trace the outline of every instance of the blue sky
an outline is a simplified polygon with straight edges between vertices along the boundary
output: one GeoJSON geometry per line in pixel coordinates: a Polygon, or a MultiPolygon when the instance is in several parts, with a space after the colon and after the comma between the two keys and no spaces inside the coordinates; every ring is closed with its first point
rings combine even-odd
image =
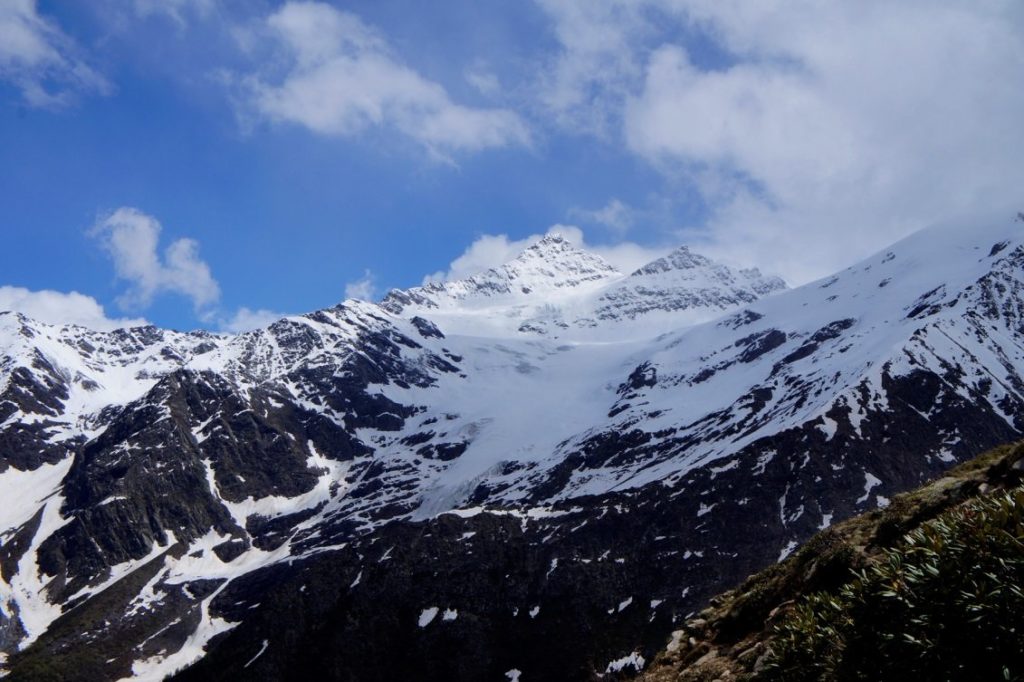
{"type": "Polygon", "coordinates": [[[372,298],[391,287],[418,285],[425,276],[456,277],[495,264],[555,225],[624,268],[684,241],[726,260],[759,266],[798,282],[822,275],[923,226],[952,220],[964,226],[1012,217],[1020,205],[1024,59],[1019,2],[975,2],[761,3],[694,0],[493,1],[284,3],[219,0],[104,0],[65,2],[2,0],[0,15],[0,305],[46,318],[103,326],[139,318],[175,328],[234,329],[333,304],[351,294],[372,298]]]}

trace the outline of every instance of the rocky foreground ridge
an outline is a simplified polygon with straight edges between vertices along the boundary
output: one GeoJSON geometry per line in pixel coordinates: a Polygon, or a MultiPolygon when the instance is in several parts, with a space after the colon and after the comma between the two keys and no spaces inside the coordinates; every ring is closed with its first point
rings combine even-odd
{"type": "Polygon", "coordinates": [[[1019,589],[1024,572],[1024,444],[1001,446],[949,471],[921,488],[896,496],[888,507],[861,514],[818,533],[791,557],[748,578],[740,587],[711,599],[710,605],[674,632],[670,643],[640,678],[648,682],[695,682],[703,680],[901,680],[918,675],[924,679],[1019,679],[1024,669],[1024,593],[1019,589]]]}

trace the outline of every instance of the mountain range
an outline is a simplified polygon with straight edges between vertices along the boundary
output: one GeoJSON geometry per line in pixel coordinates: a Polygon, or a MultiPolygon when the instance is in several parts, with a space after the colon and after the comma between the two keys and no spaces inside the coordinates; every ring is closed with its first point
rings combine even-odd
{"type": "Polygon", "coordinates": [[[640,671],[678,626],[717,593],[790,554],[816,532],[857,513],[887,506],[892,496],[1024,431],[1024,238],[1017,224],[926,229],[826,279],[790,290],[780,279],[718,263],[683,247],[629,274],[555,236],[545,237],[510,262],[472,277],[390,292],[380,303],[351,301],[236,336],[141,327],[107,332],[43,324],[16,313],[0,313],[0,665],[8,679],[333,679],[556,680],[624,677],[640,671]]]}

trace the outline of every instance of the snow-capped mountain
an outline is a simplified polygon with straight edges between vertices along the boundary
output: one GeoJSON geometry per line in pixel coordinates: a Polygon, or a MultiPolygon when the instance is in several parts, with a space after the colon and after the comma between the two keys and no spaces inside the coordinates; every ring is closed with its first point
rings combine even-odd
{"type": "Polygon", "coordinates": [[[508,263],[464,280],[434,283],[412,289],[391,291],[380,304],[383,308],[398,315],[420,314],[437,322],[450,333],[481,336],[541,335],[570,341],[644,339],[682,326],[714,318],[724,311],[787,287],[780,278],[763,276],[757,269],[736,270],[680,248],[626,276],[600,257],[577,248],[559,235],[548,235],[508,263]]]}
{"type": "Polygon", "coordinates": [[[617,320],[635,321],[656,312],[671,313],[661,317],[665,326],[677,329],[688,320],[703,321],[717,316],[720,312],[740,305],[752,303],[759,298],[785,289],[786,285],[780,278],[763,276],[756,268],[734,270],[724,265],[715,263],[683,246],[637,270],[605,291],[599,296],[593,317],[600,321],[617,320]]]}
{"type": "Polygon", "coordinates": [[[135,329],[104,333],[41,324],[12,313],[0,314],[0,587],[0,648],[12,679],[157,679],[200,660],[181,679],[396,679],[498,679],[516,669],[527,679],[579,679],[638,666],[679,620],[716,592],[789,552],[818,529],[856,512],[885,505],[889,496],[1024,430],[1024,244],[1017,226],[922,232],[828,279],[792,290],[754,270],[734,270],[682,248],[628,275],[557,237],[547,237],[504,266],[465,280],[391,292],[379,305],[353,301],[236,336],[135,329]]]}

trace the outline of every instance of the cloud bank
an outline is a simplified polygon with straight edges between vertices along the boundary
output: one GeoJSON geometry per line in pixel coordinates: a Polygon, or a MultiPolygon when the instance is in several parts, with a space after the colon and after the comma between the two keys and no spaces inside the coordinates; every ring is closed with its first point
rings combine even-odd
{"type": "Polygon", "coordinates": [[[967,3],[955,0],[845,3],[802,0],[754,4],[732,0],[596,0],[582,9],[570,3],[537,0],[551,18],[562,47],[548,69],[557,94],[550,104],[571,122],[590,109],[589,117],[619,124],[624,147],[663,171],[669,180],[697,187],[711,210],[707,223],[684,235],[712,253],[770,265],[798,282],[826,273],[929,224],[1009,219],[1024,183],[1024,128],[1017,122],[1024,109],[1024,89],[1013,85],[1024,79],[1024,4],[989,0],[967,3]],[[688,36],[699,35],[719,52],[719,64],[700,66],[701,49],[655,28],[673,24],[688,36]]]}

